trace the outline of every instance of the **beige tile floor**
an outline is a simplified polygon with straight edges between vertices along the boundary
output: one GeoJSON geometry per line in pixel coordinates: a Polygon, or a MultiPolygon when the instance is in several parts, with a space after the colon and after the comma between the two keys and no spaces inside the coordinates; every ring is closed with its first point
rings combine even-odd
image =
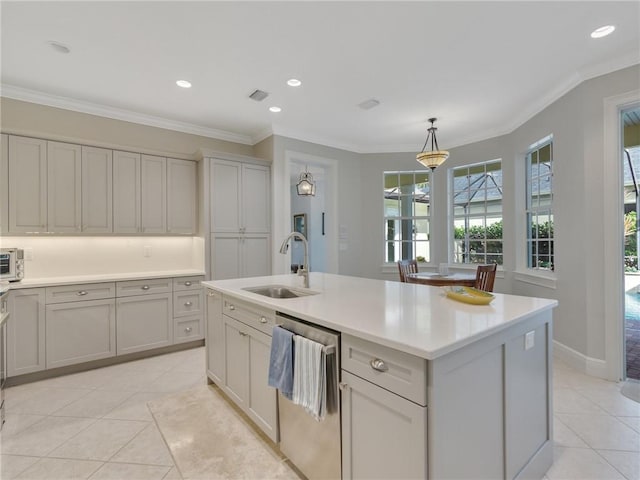
{"type": "MultiPolygon", "coordinates": [[[[148,407],[177,400],[195,388],[193,397],[204,393],[204,348],[199,348],[11,388],[6,391],[7,421],[0,437],[0,479],[68,479],[159,480],[182,479],[181,473],[173,461],[186,454],[175,449],[171,452],[148,407]]],[[[640,404],[620,394],[621,385],[596,379],[579,373],[557,360],[554,365],[554,415],[555,461],[545,478],[549,480],[600,480],[617,479],[640,480],[640,404]]],[[[233,469],[236,478],[254,478],[257,474],[251,459],[246,459],[247,469],[233,469]]],[[[240,416],[230,413],[230,422],[243,422],[240,416]]],[[[262,444],[251,448],[264,448],[264,452],[273,455],[268,446],[262,444]]],[[[167,432],[174,444],[176,431],[167,432]]]]}

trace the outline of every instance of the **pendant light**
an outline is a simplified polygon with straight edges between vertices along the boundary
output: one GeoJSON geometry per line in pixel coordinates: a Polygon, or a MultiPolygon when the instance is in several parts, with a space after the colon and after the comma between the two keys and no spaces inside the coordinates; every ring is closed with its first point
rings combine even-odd
{"type": "Polygon", "coordinates": [[[299,181],[297,184],[297,194],[300,196],[315,196],[316,185],[313,180],[312,174],[308,171],[308,167],[309,166],[305,167],[305,172],[300,173],[299,181]]]}
{"type": "Polygon", "coordinates": [[[437,128],[433,126],[437,118],[431,118],[427,121],[431,122],[431,127],[429,128],[427,137],[421,153],[417,154],[416,158],[419,163],[433,170],[444,162],[449,156],[449,152],[444,150],[439,150],[439,149],[436,137],[436,132],[437,128]],[[431,137],[431,151],[425,151],[425,149],[431,137]]]}

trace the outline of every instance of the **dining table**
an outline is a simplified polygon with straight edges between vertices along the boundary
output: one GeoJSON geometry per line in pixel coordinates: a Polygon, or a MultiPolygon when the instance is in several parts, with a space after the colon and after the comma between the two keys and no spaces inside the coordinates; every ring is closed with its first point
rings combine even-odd
{"type": "Polygon", "coordinates": [[[412,273],[406,274],[407,281],[410,283],[416,283],[434,286],[449,286],[454,285],[469,286],[474,287],[476,277],[474,272],[473,274],[467,273],[457,273],[443,274],[428,272],[420,272],[416,273],[412,273]]]}

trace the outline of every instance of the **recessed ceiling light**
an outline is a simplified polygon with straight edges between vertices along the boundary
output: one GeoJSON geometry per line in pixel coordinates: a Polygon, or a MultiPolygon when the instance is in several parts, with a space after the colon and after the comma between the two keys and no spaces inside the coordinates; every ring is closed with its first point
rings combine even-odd
{"type": "Polygon", "coordinates": [[[293,78],[292,78],[288,80],[287,83],[289,86],[296,87],[300,86],[302,82],[300,80],[293,78]]]}
{"type": "Polygon", "coordinates": [[[278,113],[281,112],[282,109],[280,107],[276,106],[273,106],[269,108],[270,111],[274,113],[278,113]]]}
{"type": "Polygon", "coordinates": [[[51,47],[54,50],[59,53],[67,54],[70,53],[70,48],[67,46],[59,42],[55,41],[49,41],[48,43],[51,47]]]}
{"type": "Polygon", "coordinates": [[[606,25],[608,26],[603,26],[595,30],[590,34],[591,38],[601,38],[606,36],[610,34],[614,31],[616,27],[612,25],[606,25]]]}
{"type": "Polygon", "coordinates": [[[183,80],[180,80],[176,81],[176,83],[179,87],[186,88],[191,88],[192,86],[192,85],[189,81],[183,80]]]}

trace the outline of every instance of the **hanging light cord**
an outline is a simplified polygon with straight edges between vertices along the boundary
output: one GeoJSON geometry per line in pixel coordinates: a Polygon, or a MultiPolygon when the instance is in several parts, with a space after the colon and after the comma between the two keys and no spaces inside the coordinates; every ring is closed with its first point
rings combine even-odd
{"type": "Polygon", "coordinates": [[[431,126],[428,130],[428,134],[422,149],[422,152],[424,152],[427,145],[430,137],[431,137],[431,149],[433,152],[434,148],[434,143],[435,145],[435,150],[439,150],[439,149],[436,137],[435,132],[438,128],[434,127],[434,122],[438,119],[436,118],[431,118],[427,121],[431,122],[431,126]]]}

